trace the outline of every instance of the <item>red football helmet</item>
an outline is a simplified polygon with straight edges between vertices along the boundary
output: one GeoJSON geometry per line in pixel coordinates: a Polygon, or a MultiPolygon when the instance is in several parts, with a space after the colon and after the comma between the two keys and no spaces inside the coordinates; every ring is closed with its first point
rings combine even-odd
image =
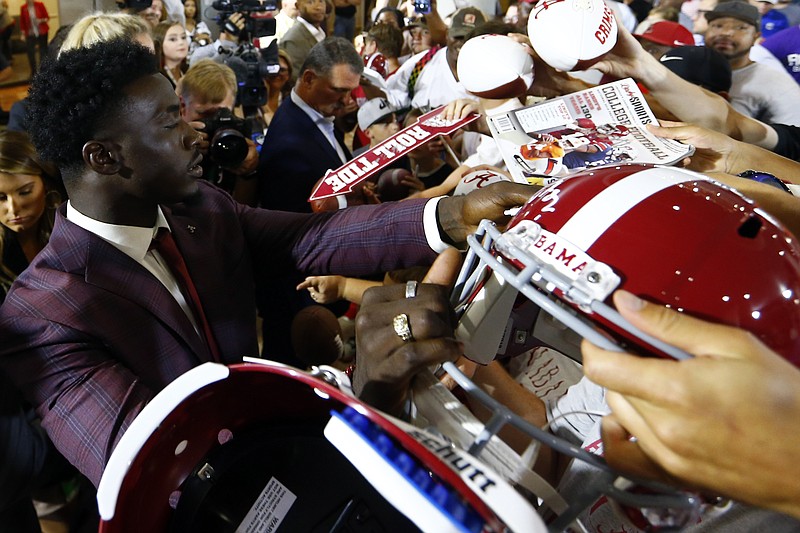
{"type": "Polygon", "coordinates": [[[625,289],[645,299],[706,320],[744,328],[796,365],[800,363],[800,250],[794,237],[750,200],[700,174],[672,167],[657,167],[632,164],[577,174],[539,190],[513,218],[506,233],[501,233],[486,220],[476,236],[469,238],[470,252],[457,284],[453,300],[464,314],[459,330],[467,345],[467,355],[484,363],[497,353],[487,354],[486,338],[476,333],[499,329],[493,345],[505,347],[535,335],[529,324],[508,325],[508,316],[519,308],[518,291],[576,333],[608,349],[631,349],[680,359],[689,355],[643,333],[622,318],[613,307],[610,295],[617,289],[625,289]],[[470,344],[478,346],[484,353],[470,353],[470,344]],[[494,321],[491,328],[479,328],[490,318],[494,321]],[[505,316],[486,317],[493,313],[505,316]]]}
{"type": "Polygon", "coordinates": [[[318,369],[315,375],[269,361],[253,359],[230,367],[208,362],[179,377],[156,396],[133,421],[114,449],[97,490],[102,533],[182,531],[202,532],[267,531],[403,531],[407,530],[480,532],[513,530],[544,531],[546,527],[533,507],[503,479],[477,459],[457,449],[441,437],[379,413],[332,383],[346,384],[347,379],[333,369],[318,369]]]}

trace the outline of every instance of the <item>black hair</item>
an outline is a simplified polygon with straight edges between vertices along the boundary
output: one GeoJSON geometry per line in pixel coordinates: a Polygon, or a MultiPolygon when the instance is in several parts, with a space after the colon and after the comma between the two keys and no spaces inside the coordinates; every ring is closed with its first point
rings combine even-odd
{"type": "Polygon", "coordinates": [[[377,24],[381,15],[385,12],[390,12],[397,20],[399,29],[404,29],[405,24],[405,20],[402,11],[396,8],[390,7],[384,7],[377,12],[373,20],[373,24],[377,24]]]}
{"type": "Polygon", "coordinates": [[[490,20],[479,25],[470,31],[465,40],[468,40],[477,36],[493,34],[503,35],[507,35],[511,33],[518,33],[519,29],[513,25],[504,22],[500,20],[490,20]]]}
{"type": "Polygon", "coordinates": [[[110,111],[117,108],[123,101],[123,89],[135,80],[158,72],[158,64],[152,51],[128,39],[119,39],[83,48],[79,48],[63,52],[57,59],[45,62],[35,76],[30,87],[28,100],[29,132],[31,139],[41,157],[58,165],[64,174],[83,165],[82,146],[91,139],[110,111]]]}

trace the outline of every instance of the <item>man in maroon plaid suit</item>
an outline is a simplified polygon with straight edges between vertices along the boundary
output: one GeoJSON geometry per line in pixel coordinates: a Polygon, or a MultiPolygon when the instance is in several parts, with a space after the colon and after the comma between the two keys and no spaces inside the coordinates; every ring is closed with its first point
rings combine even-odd
{"type": "MultiPolygon", "coordinates": [[[[96,484],[115,445],[139,411],[157,392],[188,369],[215,358],[226,364],[257,353],[254,290],[262,280],[294,269],[311,274],[360,275],[431,262],[447,240],[459,243],[482,217],[502,218],[504,209],[523,203],[532,193],[526,186],[480,196],[362,207],[318,215],[276,212],[245,207],[209,184],[196,180],[201,174],[197,132],[180,119],[178,100],[166,79],[158,73],[150,51],[129,42],[118,41],[67,52],[45,66],[30,90],[31,137],[43,157],[58,163],[71,201],[60,208],[50,242],[15,283],[0,311],[0,366],[36,409],[46,431],[61,452],[96,484]],[[162,256],[149,246],[160,227],[171,232],[196,288],[204,316],[200,317],[162,256]]],[[[408,380],[410,362],[381,375],[381,381],[408,380]]],[[[364,383],[372,392],[386,383],[364,383]]]]}

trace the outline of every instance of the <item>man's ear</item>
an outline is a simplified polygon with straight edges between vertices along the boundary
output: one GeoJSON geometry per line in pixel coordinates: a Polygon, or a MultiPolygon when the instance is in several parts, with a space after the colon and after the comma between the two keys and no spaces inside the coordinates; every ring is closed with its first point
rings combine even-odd
{"type": "Polygon", "coordinates": [[[179,102],[179,111],[182,118],[188,122],[190,122],[184,118],[185,116],[185,111],[187,106],[187,102],[181,94],[178,94],[179,102]]]}
{"type": "Polygon", "coordinates": [[[84,161],[91,169],[100,174],[104,174],[109,175],[118,173],[121,168],[121,164],[118,152],[115,146],[111,143],[106,143],[94,140],[90,140],[85,143],[82,149],[82,154],[84,161]]]}
{"type": "Polygon", "coordinates": [[[300,79],[303,84],[309,85],[317,78],[317,74],[310,69],[307,69],[302,72],[300,79]]]}

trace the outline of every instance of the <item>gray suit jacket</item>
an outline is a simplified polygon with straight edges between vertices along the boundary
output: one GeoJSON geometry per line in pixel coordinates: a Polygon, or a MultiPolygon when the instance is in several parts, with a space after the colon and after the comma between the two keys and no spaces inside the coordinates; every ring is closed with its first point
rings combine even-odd
{"type": "Polygon", "coordinates": [[[279,42],[279,46],[285,50],[289,56],[292,62],[292,66],[293,76],[291,81],[294,82],[300,74],[300,70],[305,59],[312,47],[317,44],[317,40],[301,22],[296,20],[294,24],[279,42]]]}

